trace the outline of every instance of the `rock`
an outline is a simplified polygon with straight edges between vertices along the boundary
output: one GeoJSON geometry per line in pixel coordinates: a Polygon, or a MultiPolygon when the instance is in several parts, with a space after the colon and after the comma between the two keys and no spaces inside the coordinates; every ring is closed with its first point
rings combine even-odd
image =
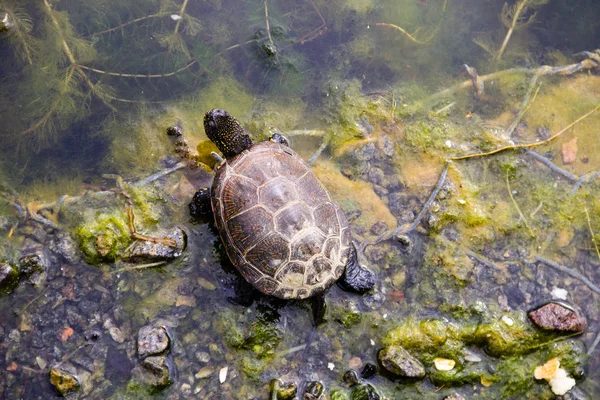
{"type": "Polygon", "coordinates": [[[561,149],[562,155],[563,164],[568,165],[574,163],[576,160],[578,149],[577,138],[573,138],[573,139],[563,145],[561,149]]]}
{"type": "Polygon", "coordinates": [[[382,398],[380,396],[377,392],[373,386],[369,384],[364,384],[359,386],[354,389],[351,395],[351,400],[378,400],[382,398]]]}
{"type": "Polygon", "coordinates": [[[356,371],[352,370],[349,370],[344,373],[342,380],[350,387],[352,387],[360,383],[356,371]]]}
{"type": "Polygon", "coordinates": [[[443,399],[445,400],[465,400],[465,398],[459,394],[454,394],[449,396],[448,396],[443,399]]]}
{"type": "Polygon", "coordinates": [[[55,367],[50,370],[50,382],[58,391],[61,395],[65,396],[69,394],[73,393],[80,389],[80,384],[78,379],[74,372],[74,368],[70,368],[69,366],[65,366],[61,368],[55,367]]]}
{"type": "Polygon", "coordinates": [[[27,240],[22,251],[22,255],[18,262],[20,274],[28,278],[33,285],[39,285],[44,279],[50,267],[50,260],[45,250],[40,246],[38,244],[27,240]]]}
{"type": "Polygon", "coordinates": [[[270,400],[291,400],[295,398],[297,391],[297,387],[296,383],[292,382],[284,384],[281,380],[277,379],[271,380],[271,393],[270,400]]]}
{"type": "Polygon", "coordinates": [[[159,238],[165,239],[169,239],[175,242],[175,246],[171,246],[165,243],[150,241],[145,241],[139,240],[133,243],[122,257],[124,261],[131,262],[141,262],[171,260],[180,257],[185,249],[187,237],[184,231],[179,228],[175,228],[159,238]]]}
{"type": "Polygon", "coordinates": [[[387,371],[397,376],[413,378],[423,378],[425,375],[425,369],[421,362],[413,356],[401,346],[393,345],[380,350],[378,355],[378,359],[382,367],[387,371]]]}
{"type": "Polygon", "coordinates": [[[188,206],[189,208],[190,216],[195,219],[201,219],[208,216],[212,213],[210,198],[210,190],[206,189],[207,190],[200,190],[195,193],[191,201],[188,206]]]}
{"type": "Polygon", "coordinates": [[[529,312],[528,315],[534,324],[543,329],[564,332],[584,332],[588,325],[586,318],[577,310],[568,304],[561,302],[550,302],[542,306],[529,312]]]}
{"type": "Polygon", "coordinates": [[[169,336],[165,328],[161,326],[146,325],[140,329],[138,335],[138,354],[141,359],[151,355],[157,355],[165,352],[169,348],[170,344],[169,336]]]}
{"type": "Polygon", "coordinates": [[[9,264],[4,262],[0,262],[0,294],[13,288],[16,284],[18,280],[18,274],[16,270],[13,266],[9,264]]]}
{"type": "Polygon", "coordinates": [[[377,366],[371,363],[366,363],[361,372],[361,377],[365,379],[369,379],[373,377],[377,372],[377,366]]]}
{"type": "Polygon", "coordinates": [[[168,387],[172,382],[172,378],[174,375],[174,366],[170,359],[164,356],[148,356],[140,364],[133,369],[132,374],[133,379],[137,382],[148,386],[148,392],[151,394],[156,394],[168,387]]]}
{"type": "Polygon", "coordinates": [[[307,385],[306,390],[303,396],[305,400],[316,400],[321,399],[321,397],[324,391],[324,387],[322,383],[318,381],[312,381],[307,385]]]}

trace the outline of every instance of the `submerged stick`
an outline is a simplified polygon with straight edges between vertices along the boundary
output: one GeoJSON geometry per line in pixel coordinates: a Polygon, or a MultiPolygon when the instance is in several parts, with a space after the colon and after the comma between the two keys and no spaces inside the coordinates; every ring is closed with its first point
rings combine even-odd
{"type": "Polygon", "coordinates": [[[600,294],[600,288],[590,281],[590,280],[580,273],[565,266],[559,264],[547,259],[538,256],[534,256],[535,260],[542,263],[554,268],[560,271],[564,272],[581,281],[589,287],[594,293],[600,294]]]}
{"type": "Polygon", "coordinates": [[[578,189],[585,181],[589,182],[600,176],[600,171],[595,171],[597,172],[588,173],[581,176],[577,181],[573,187],[570,194],[574,194],[578,189]]]}
{"type": "Polygon", "coordinates": [[[188,0],[184,0],[184,1],[180,10],[179,14],[178,14],[180,18],[177,20],[175,28],[173,33],[174,35],[178,34],[179,28],[184,15],[185,15],[185,10],[187,6],[188,0]]]}
{"type": "Polygon", "coordinates": [[[465,253],[469,256],[475,259],[481,263],[495,270],[499,271],[503,271],[503,269],[499,266],[487,258],[470,250],[465,250],[465,253]]]}
{"type": "Polygon", "coordinates": [[[600,251],[592,229],[590,216],[587,207],[584,208],[584,209],[586,216],[588,227],[597,255],[600,262],[600,251]]]}
{"type": "Polygon", "coordinates": [[[535,235],[527,221],[527,220],[525,216],[521,210],[518,204],[514,198],[510,185],[509,174],[507,170],[506,178],[507,188],[510,198],[512,201],[520,216],[523,220],[531,235],[531,236],[535,238],[535,235]]]}
{"type": "Polygon", "coordinates": [[[555,172],[561,175],[571,181],[577,181],[579,178],[573,174],[557,166],[551,161],[547,158],[533,151],[528,149],[523,149],[526,154],[531,156],[542,163],[555,172]]]}
{"type": "Polygon", "coordinates": [[[542,141],[531,143],[511,145],[502,147],[488,152],[481,153],[477,153],[454,157],[450,157],[449,160],[460,160],[478,157],[482,157],[491,155],[499,153],[507,150],[526,149],[535,147],[543,145],[548,143],[552,141],[563,134],[571,128],[594,113],[600,109],[600,104],[599,104],[587,113],[577,119],[557,133],[553,135],[547,139],[542,141]]]}
{"type": "Polygon", "coordinates": [[[143,17],[137,18],[109,29],[91,34],[90,36],[94,36],[103,34],[115,31],[123,28],[131,24],[143,21],[147,19],[156,18],[165,16],[173,14],[169,12],[160,12],[155,14],[149,15],[143,17]]]}
{"type": "Polygon", "coordinates": [[[168,263],[165,261],[161,261],[159,262],[151,263],[132,266],[128,266],[124,267],[111,271],[110,272],[111,275],[114,274],[126,271],[140,270],[145,269],[151,268],[159,266],[165,265],[168,263]]]}

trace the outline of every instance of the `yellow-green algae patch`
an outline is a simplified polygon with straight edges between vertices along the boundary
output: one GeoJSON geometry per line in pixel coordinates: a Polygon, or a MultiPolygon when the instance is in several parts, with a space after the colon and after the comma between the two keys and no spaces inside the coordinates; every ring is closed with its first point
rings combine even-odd
{"type": "Polygon", "coordinates": [[[370,184],[360,181],[353,181],[341,174],[337,166],[329,161],[318,162],[313,171],[346,213],[356,210],[361,210],[361,215],[353,222],[368,229],[379,220],[386,223],[388,227],[393,228],[396,226],[396,219],[392,214],[383,200],[376,195],[370,184]]]}

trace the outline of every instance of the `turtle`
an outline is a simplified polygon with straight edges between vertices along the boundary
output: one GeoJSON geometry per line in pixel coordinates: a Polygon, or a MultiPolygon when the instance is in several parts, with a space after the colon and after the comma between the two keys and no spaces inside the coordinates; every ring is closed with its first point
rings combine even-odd
{"type": "Polygon", "coordinates": [[[206,134],[224,156],[217,161],[212,187],[199,190],[194,197],[209,205],[195,207],[212,213],[216,227],[229,259],[245,280],[262,293],[284,299],[304,299],[321,295],[337,281],[343,289],[363,293],[373,288],[375,280],[372,272],[359,264],[348,221],[343,211],[301,157],[290,148],[286,138],[278,132],[265,141],[254,143],[239,122],[225,110],[213,109],[205,114],[204,125],[206,134]]]}

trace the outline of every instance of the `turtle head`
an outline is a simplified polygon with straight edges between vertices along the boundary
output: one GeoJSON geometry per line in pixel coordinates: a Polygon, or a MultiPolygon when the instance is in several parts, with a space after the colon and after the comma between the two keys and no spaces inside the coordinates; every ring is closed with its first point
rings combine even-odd
{"type": "Polygon", "coordinates": [[[252,141],[238,121],[226,111],[221,109],[213,109],[205,114],[204,123],[205,132],[210,140],[215,143],[226,159],[228,159],[240,153],[252,145],[252,141]]]}

